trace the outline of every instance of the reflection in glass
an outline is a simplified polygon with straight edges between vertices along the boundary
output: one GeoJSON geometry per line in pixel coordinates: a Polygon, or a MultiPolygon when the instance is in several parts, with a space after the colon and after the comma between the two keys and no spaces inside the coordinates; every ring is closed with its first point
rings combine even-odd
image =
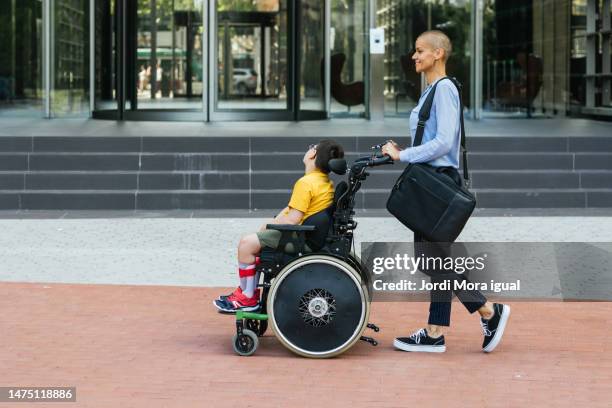
{"type": "MultiPolygon", "coordinates": [[[[486,116],[512,116],[553,115],[565,111],[568,97],[567,88],[570,66],[567,62],[571,59],[572,71],[584,63],[584,49],[580,39],[584,31],[573,17],[574,42],[572,47],[567,23],[570,11],[582,13],[585,6],[576,2],[571,8],[570,0],[560,0],[552,2],[528,0],[506,1],[486,0],[483,12],[484,27],[483,86],[483,111],[486,116]]],[[[581,86],[577,84],[569,98],[580,98],[581,86]]]]}
{"type": "Polygon", "coordinates": [[[301,40],[300,73],[301,77],[299,93],[300,97],[300,110],[325,110],[325,97],[322,85],[322,73],[324,73],[324,55],[325,17],[324,2],[317,0],[303,0],[301,3],[301,25],[300,30],[301,40]]]}
{"type": "Polygon", "coordinates": [[[364,83],[365,61],[365,41],[367,40],[366,11],[367,2],[363,0],[331,0],[331,29],[330,36],[331,58],[331,109],[333,116],[360,116],[365,114],[365,88],[364,83]]]}
{"type": "Polygon", "coordinates": [[[570,34],[571,38],[570,53],[570,59],[569,102],[571,110],[580,112],[585,106],[587,109],[586,113],[592,113],[595,107],[597,114],[612,115],[612,78],[611,74],[612,60],[612,36],[611,32],[612,18],[612,9],[610,1],[605,0],[571,0],[570,34]]]}
{"type": "Polygon", "coordinates": [[[287,0],[217,0],[217,54],[218,58],[216,99],[218,109],[287,109],[288,53],[287,0]]]}
{"type": "Polygon", "coordinates": [[[173,1],[155,0],[138,0],[137,11],[136,53],[135,58],[135,73],[131,76],[135,82],[127,85],[136,91],[137,109],[202,109],[203,69],[202,65],[204,29],[202,21],[203,0],[177,0],[173,1]]]}
{"type": "Polygon", "coordinates": [[[95,98],[95,102],[94,110],[115,110],[118,108],[117,99],[117,64],[116,60],[117,54],[117,35],[118,37],[116,22],[117,0],[95,0],[95,21],[94,28],[95,32],[94,57],[94,66],[95,77],[94,82],[95,98]]]}
{"type": "Polygon", "coordinates": [[[10,116],[43,116],[43,91],[42,76],[43,72],[42,57],[42,0],[2,0],[0,4],[0,115],[10,112],[10,116]]]}
{"type": "Polygon", "coordinates": [[[416,39],[419,34],[429,29],[438,29],[447,34],[453,43],[453,53],[447,64],[447,74],[456,78],[462,83],[462,95],[465,106],[469,107],[470,93],[470,68],[469,45],[471,1],[467,0],[436,2],[425,0],[382,0],[377,3],[377,23],[379,27],[386,27],[385,84],[385,115],[408,115],[416,105],[421,93],[421,76],[415,72],[412,56],[416,39]]]}
{"type": "Polygon", "coordinates": [[[51,96],[51,107],[53,116],[78,115],[86,115],[89,111],[89,0],[55,0],[53,4],[54,42],[53,78],[51,96]]]}

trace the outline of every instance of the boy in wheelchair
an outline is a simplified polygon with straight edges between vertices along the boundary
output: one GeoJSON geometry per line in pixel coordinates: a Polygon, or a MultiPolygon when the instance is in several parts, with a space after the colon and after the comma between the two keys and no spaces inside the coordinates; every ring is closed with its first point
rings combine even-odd
{"type": "MultiPolygon", "coordinates": [[[[239,310],[246,311],[254,311],[259,309],[260,292],[257,286],[259,282],[259,275],[256,271],[257,257],[263,247],[277,249],[281,236],[281,231],[265,229],[267,224],[288,224],[297,225],[301,224],[309,217],[327,208],[332,204],[334,196],[334,188],[333,183],[329,178],[330,169],[328,164],[330,160],[344,157],[344,151],[341,145],[332,140],[323,140],[315,145],[310,145],[303,157],[305,175],[295,182],[288,206],[281,211],[272,221],[263,225],[259,232],[246,235],[241,238],[238,247],[239,279],[240,283],[236,290],[228,295],[220,297],[212,302],[219,311],[229,313],[234,313],[239,310]]],[[[287,247],[283,249],[288,252],[292,252],[292,248],[287,247]]]]}

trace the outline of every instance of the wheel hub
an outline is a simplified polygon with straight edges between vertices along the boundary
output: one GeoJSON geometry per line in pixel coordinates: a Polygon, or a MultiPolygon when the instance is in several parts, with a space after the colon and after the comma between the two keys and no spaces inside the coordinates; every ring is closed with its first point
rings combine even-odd
{"type": "Polygon", "coordinates": [[[310,325],[317,327],[324,326],[330,323],[336,315],[336,301],[333,295],[325,289],[312,289],[302,296],[299,301],[299,312],[303,320],[310,325]]]}
{"type": "Polygon", "coordinates": [[[317,297],[309,301],[308,308],[310,314],[314,317],[319,318],[323,316],[327,313],[329,306],[327,302],[323,297],[317,297]]]}

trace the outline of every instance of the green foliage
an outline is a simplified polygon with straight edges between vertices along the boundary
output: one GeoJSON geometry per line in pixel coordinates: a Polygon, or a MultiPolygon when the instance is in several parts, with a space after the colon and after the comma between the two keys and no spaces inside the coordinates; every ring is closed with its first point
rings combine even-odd
{"type": "Polygon", "coordinates": [[[217,11],[257,11],[257,0],[218,0],[217,11]]]}
{"type": "Polygon", "coordinates": [[[153,5],[155,6],[157,26],[158,30],[169,30],[171,26],[174,11],[181,10],[193,10],[200,11],[201,2],[197,2],[196,0],[138,0],[138,6],[137,10],[139,27],[142,31],[149,31],[151,28],[151,24],[150,19],[153,5]]]}

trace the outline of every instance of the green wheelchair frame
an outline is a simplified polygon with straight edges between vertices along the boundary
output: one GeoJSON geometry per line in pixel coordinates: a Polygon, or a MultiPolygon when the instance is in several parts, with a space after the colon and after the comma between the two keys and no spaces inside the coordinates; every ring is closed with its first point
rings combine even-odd
{"type": "Polygon", "coordinates": [[[257,349],[259,342],[258,337],[261,336],[267,327],[268,314],[260,313],[237,311],[236,314],[236,327],[237,331],[233,339],[233,346],[236,353],[242,356],[248,356],[253,354],[257,349]]]}

